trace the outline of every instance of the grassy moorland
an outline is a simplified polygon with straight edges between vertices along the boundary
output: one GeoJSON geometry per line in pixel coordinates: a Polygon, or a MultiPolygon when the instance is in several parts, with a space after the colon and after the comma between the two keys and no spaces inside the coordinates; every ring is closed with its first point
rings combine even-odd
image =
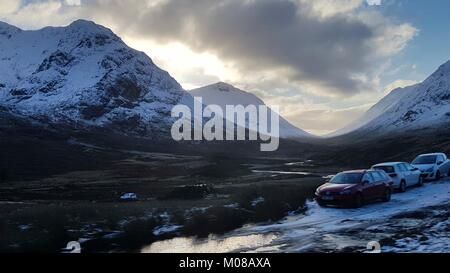
{"type": "Polygon", "coordinates": [[[181,236],[192,236],[205,237],[211,234],[222,234],[247,224],[280,220],[291,213],[302,213],[307,199],[312,197],[316,187],[325,181],[324,176],[337,171],[310,163],[303,163],[297,158],[256,158],[241,160],[235,158],[199,156],[188,156],[158,153],[131,152],[110,166],[94,170],[76,171],[28,180],[8,180],[0,183],[0,209],[1,251],[27,251],[50,252],[61,251],[69,241],[82,241],[83,251],[137,251],[143,246],[156,241],[181,236]],[[139,197],[139,201],[128,203],[119,202],[119,197],[126,192],[135,192],[139,197]]]}

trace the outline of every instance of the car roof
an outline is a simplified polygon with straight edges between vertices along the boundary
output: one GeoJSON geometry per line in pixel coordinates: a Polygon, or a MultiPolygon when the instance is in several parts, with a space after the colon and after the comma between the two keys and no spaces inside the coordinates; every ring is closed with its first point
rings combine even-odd
{"type": "Polygon", "coordinates": [[[401,164],[407,164],[409,163],[401,162],[385,162],[387,163],[382,163],[374,165],[374,167],[383,166],[395,166],[401,164]]]}
{"type": "Polygon", "coordinates": [[[369,170],[352,170],[348,171],[344,171],[343,173],[364,173],[368,171],[369,170]]]}
{"type": "Polygon", "coordinates": [[[422,156],[432,156],[445,155],[442,153],[431,153],[427,154],[423,154],[419,155],[419,157],[422,156]]]}

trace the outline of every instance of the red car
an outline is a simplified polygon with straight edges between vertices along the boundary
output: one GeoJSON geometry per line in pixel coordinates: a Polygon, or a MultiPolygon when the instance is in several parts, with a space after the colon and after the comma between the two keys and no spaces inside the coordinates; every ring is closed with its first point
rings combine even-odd
{"type": "Polygon", "coordinates": [[[321,206],[343,206],[362,207],[366,202],[380,200],[385,202],[389,202],[393,191],[393,181],[384,171],[378,170],[358,170],[356,171],[350,171],[339,173],[327,183],[317,189],[315,196],[317,203],[321,206]]]}

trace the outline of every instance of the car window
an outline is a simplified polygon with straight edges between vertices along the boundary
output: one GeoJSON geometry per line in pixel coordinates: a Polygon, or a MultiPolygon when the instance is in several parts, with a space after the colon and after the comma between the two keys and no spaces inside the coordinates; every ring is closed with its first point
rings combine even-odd
{"type": "Polygon", "coordinates": [[[422,165],[435,164],[437,160],[437,156],[431,155],[429,156],[420,156],[416,158],[413,162],[414,165],[422,165]]]}
{"type": "Polygon", "coordinates": [[[373,183],[374,181],[374,179],[372,175],[370,174],[372,173],[366,173],[363,177],[362,181],[368,181],[369,183],[373,183]]]}
{"type": "Polygon", "coordinates": [[[390,179],[389,175],[385,172],[380,172],[381,177],[382,175],[384,182],[386,180],[390,180],[390,179]]]}
{"type": "Polygon", "coordinates": [[[390,166],[376,166],[372,169],[379,170],[381,170],[387,173],[395,173],[395,171],[394,167],[390,166]]]}
{"type": "Polygon", "coordinates": [[[406,164],[399,164],[398,166],[401,172],[405,172],[408,171],[408,170],[405,165],[406,164]]]}
{"type": "Polygon", "coordinates": [[[383,180],[382,176],[378,173],[380,172],[373,172],[371,173],[373,177],[375,182],[379,182],[383,180]]]}
{"type": "Polygon", "coordinates": [[[409,164],[403,163],[402,165],[405,171],[411,171],[411,168],[407,165],[409,164]]]}
{"type": "Polygon", "coordinates": [[[362,174],[360,173],[339,173],[339,174],[333,177],[330,181],[331,184],[358,184],[361,182],[361,178],[362,174]]]}
{"type": "Polygon", "coordinates": [[[438,155],[437,160],[439,162],[444,162],[445,161],[443,156],[442,155],[438,155]]]}

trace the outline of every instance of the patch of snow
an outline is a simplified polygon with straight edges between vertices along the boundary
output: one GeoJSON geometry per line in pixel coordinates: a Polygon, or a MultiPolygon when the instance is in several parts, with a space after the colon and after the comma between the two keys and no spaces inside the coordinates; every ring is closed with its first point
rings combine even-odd
{"type": "Polygon", "coordinates": [[[158,236],[165,235],[163,234],[171,233],[175,232],[181,228],[182,228],[182,226],[176,225],[163,225],[165,226],[160,226],[155,228],[153,231],[153,235],[158,236]]]}
{"type": "Polygon", "coordinates": [[[256,207],[257,205],[265,202],[265,198],[261,197],[259,197],[251,201],[251,205],[252,207],[256,207]]]}
{"type": "MultiPolygon", "coordinates": [[[[275,233],[279,235],[273,244],[279,244],[290,245],[282,250],[288,252],[297,252],[306,251],[314,245],[314,239],[317,236],[332,233],[336,233],[359,225],[366,222],[379,221],[399,214],[437,205],[450,201],[450,180],[445,180],[440,182],[427,184],[421,188],[414,188],[403,194],[399,194],[393,195],[391,202],[371,204],[359,209],[350,209],[322,208],[312,201],[308,202],[308,209],[306,213],[290,219],[278,224],[248,227],[237,231],[232,236],[240,236],[243,234],[266,234],[275,233]]],[[[440,225],[435,228],[445,230],[440,225]]]]}

